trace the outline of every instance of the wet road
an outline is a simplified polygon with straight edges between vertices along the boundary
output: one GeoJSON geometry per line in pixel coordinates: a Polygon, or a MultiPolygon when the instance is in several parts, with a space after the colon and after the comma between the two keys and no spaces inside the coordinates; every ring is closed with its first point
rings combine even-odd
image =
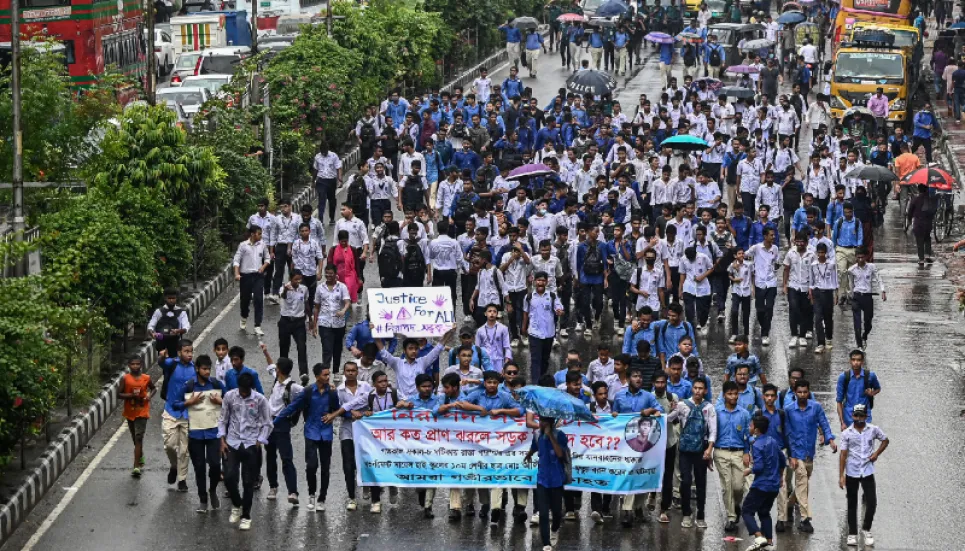
{"type": "MultiPolygon", "coordinates": [[[[98,551],[113,548],[183,550],[214,549],[404,549],[411,550],[540,549],[536,531],[509,522],[494,529],[477,519],[450,525],[445,518],[448,498],[441,491],[434,504],[436,520],[424,521],[413,492],[401,492],[398,505],[385,507],[381,516],[369,514],[364,502],[354,514],[344,511],[345,491],[337,445],[332,459],[333,471],[327,511],[311,513],[265,499],[266,489],[256,495],[253,531],[243,534],[227,523],[228,507],[206,516],[197,515],[192,474],[189,493],[176,493],[164,481],[168,465],[161,446],[160,425],[161,402],[156,400],[145,443],[147,471],[140,481],[129,478],[131,450],[129,435],[116,414],[3,549],[98,551]]],[[[961,489],[965,484],[962,463],[963,363],[961,321],[940,264],[920,271],[915,264],[914,246],[890,218],[877,238],[877,261],[888,290],[888,303],[876,302],[875,328],[869,340],[869,367],[878,373],[884,391],[877,397],[874,419],[891,438],[891,446],[878,463],[879,506],[874,532],[879,550],[932,550],[961,548],[960,538],[949,528],[957,525],[961,489]]],[[[707,531],[681,530],[679,512],[672,512],[670,525],[652,523],[625,530],[613,521],[599,527],[587,519],[564,525],[559,549],[744,549],[749,543],[742,527],[740,543],[723,542],[721,502],[713,474],[708,485],[707,531]]],[[[771,347],[762,350],[756,335],[751,349],[759,355],[768,378],[784,388],[788,366],[803,366],[819,401],[824,405],[836,435],[840,432],[833,402],[834,380],[847,365],[847,352],[853,344],[850,311],[836,310],[834,352],[820,356],[804,350],[785,348],[788,335],[786,300],[778,298],[771,347]]],[[[816,459],[811,488],[815,533],[808,536],[795,531],[778,536],[779,550],[843,550],[846,531],[844,492],[837,487],[837,457],[824,448],[816,459]]],[[[222,337],[248,350],[248,364],[260,370],[263,382],[268,380],[254,334],[239,332],[236,288],[223,295],[195,325],[196,354],[211,352],[215,338],[222,337]]],[[[712,323],[710,334],[697,341],[717,394],[728,349],[723,327],[712,323]]],[[[539,81],[523,80],[536,88],[542,106],[564,82],[557,56],[542,57],[539,81]]],[[[657,74],[652,61],[620,97],[630,113],[639,93],[655,93],[657,74]]],[[[277,306],[266,306],[265,343],[277,353],[277,306]]],[[[563,350],[573,347],[583,351],[585,364],[595,355],[597,338],[586,340],[579,336],[564,342],[563,350]]],[[[300,432],[296,431],[295,454],[300,490],[305,491],[300,432]]],[[[318,340],[309,342],[311,364],[321,358],[318,340]]],[[[518,348],[517,355],[525,369],[529,351],[518,348]]],[[[369,265],[369,280],[376,280],[375,266],[369,265]]],[[[604,327],[613,327],[607,313],[604,327]]]]}

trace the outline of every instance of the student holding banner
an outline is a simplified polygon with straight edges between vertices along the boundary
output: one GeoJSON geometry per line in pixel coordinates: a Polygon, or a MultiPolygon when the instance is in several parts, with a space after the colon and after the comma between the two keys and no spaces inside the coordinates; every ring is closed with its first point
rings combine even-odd
{"type": "MultiPolygon", "coordinates": [[[[628,387],[615,395],[611,412],[615,416],[623,413],[639,414],[643,416],[658,416],[664,412],[652,393],[642,389],[643,379],[641,370],[637,368],[630,368],[628,376],[628,387]]],[[[621,515],[621,521],[624,527],[628,528],[632,526],[633,520],[631,515],[634,510],[635,495],[630,494],[624,497],[621,515]]],[[[642,520],[645,514],[642,509],[637,510],[637,515],[642,520]]]]}

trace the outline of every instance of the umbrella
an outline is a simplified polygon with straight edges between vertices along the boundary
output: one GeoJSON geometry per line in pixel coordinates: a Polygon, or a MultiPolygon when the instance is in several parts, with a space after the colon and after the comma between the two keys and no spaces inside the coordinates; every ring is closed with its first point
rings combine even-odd
{"type": "Polygon", "coordinates": [[[681,41],[688,43],[695,44],[702,44],[704,41],[703,37],[699,34],[687,32],[682,32],[676,36],[676,40],[681,41]]]}
{"type": "Polygon", "coordinates": [[[576,72],[567,79],[567,89],[575,93],[582,94],[591,94],[599,96],[612,92],[617,87],[617,82],[609,73],[591,69],[576,72]]]}
{"type": "Polygon", "coordinates": [[[775,41],[767,39],[755,39],[746,41],[741,48],[746,51],[753,50],[758,50],[762,49],[769,48],[775,45],[775,41]]]}
{"type": "Polygon", "coordinates": [[[948,29],[953,29],[951,30],[960,29],[965,29],[965,22],[961,21],[959,21],[949,26],[948,29]]]}
{"type": "Polygon", "coordinates": [[[583,22],[584,18],[582,15],[574,13],[566,13],[559,16],[556,20],[562,23],[574,23],[583,22]]]}
{"type": "Polygon", "coordinates": [[[566,393],[550,387],[524,386],[516,391],[520,405],[528,411],[532,411],[542,418],[551,418],[568,421],[582,420],[595,423],[595,418],[583,401],[566,393]]]}
{"type": "Polygon", "coordinates": [[[595,15],[598,17],[609,17],[620,16],[629,11],[629,6],[620,0],[608,0],[596,10],[595,15]]]}
{"type": "Polygon", "coordinates": [[[782,14],[778,17],[776,21],[781,24],[786,25],[793,25],[801,22],[807,19],[803,13],[795,11],[789,11],[782,14]]]}
{"type": "Polygon", "coordinates": [[[553,172],[549,167],[541,163],[536,163],[534,164],[529,164],[518,167],[511,171],[507,179],[514,180],[526,177],[547,175],[553,172]]]}
{"type": "Polygon", "coordinates": [[[719,91],[723,86],[723,82],[715,78],[711,77],[703,77],[698,79],[697,79],[692,83],[691,88],[692,91],[696,91],[699,87],[699,82],[703,81],[707,83],[707,89],[714,91],[719,91]]]}
{"type": "Polygon", "coordinates": [[[727,86],[729,87],[724,87],[719,90],[719,95],[721,95],[743,99],[755,97],[755,93],[752,89],[736,86],[727,86]]]}
{"type": "Polygon", "coordinates": [[[660,44],[674,44],[674,38],[668,34],[660,32],[651,32],[644,36],[644,39],[648,41],[660,44]]]}
{"type": "Polygon", "coordinates": [[[689,135],[679,135],[665,139],[660,143],[660,147],[669,147],[673,149],[689,151],[704,151],[709,147],[708,143],[704,140],[695,136],[689,135]]]}
{"type": "Polygon", "coordinates": [[[843,115],[842,119],[853,116],[858,114],[865,115],[873,116],[871,110],[866,107],[857,106],[859,107],[852,107],[846,110],[843,115]]]}
{"type": "Polygon", "coordinates": [[[855,178],[864,180],[881,181],[894,181],[899,178],[890,170],[885,167],[876,165],[866,165],[852,170],[845,174],[845,178],[855,178]]]}
{"type": "Polygon", "coordinates": [[[519,29],[537,28],[539,24],[538,20],[532,17],[525,16],[523,17],[519,17],[513,20],[512,23],[513,26],[519,29]]]}
{"type": "Polygon", "coordinates": [[[925,184],[929,187],[941,191],[950,191],[953,189],[954,181],[953,177],[947,172],[941,169],[933,167],[918,169],[901,179],[901,184],[906,185],[916,185],[925,184]]]}
{"type": "Polygon", "coordinates": [[[591,18],[587,23],[587,25],[593,26],[601,28],[616,28],[616,23],[608,19],[598,18],[591,18]]]}
{"type": "Polygon", "coordinates": [[[746,65],[734,65],[736,66],[731,66],[726,69],[726,72],[734,74],[755,74],[760,72],[758,68],[752,66],[746,65]]]}
{"type": "Polygon", "coordinates": [[[785,2],[781,8],[782,13],[790,11],[801,11],[802,7],[798,2],[785,2]]]}

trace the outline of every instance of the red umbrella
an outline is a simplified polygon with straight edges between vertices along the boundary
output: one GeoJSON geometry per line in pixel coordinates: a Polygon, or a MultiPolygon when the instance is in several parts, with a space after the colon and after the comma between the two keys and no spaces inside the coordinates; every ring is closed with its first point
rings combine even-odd
{"type": "Polygon", "coordinates": [[[584,16],[579,14],[573,13],[566,13],[559,16],[556,20],[562,23],[575,23],[584,21],[584,16]]]}
{"type": "Polygon", "coordinates": [[[941,169],[933,167],[917,169],[903,178],[900,182],[904,185],[921,185],[923,184],[940,191],[950,191],[953,189],[954,181],[953,177],[947,172],[941,169]]]}

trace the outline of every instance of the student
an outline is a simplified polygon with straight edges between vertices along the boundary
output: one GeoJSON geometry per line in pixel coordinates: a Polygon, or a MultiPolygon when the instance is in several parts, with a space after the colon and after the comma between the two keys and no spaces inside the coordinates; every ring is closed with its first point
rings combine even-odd
{"type": "Polygon", "coordinates": [[[256,228],[260,230],[262,235],[268,265],[264,272],[264,280],[261,284],[263,291],[263,295],[269,295],[273,292],[271,289],[271,284],[273,272],[270,255],[270,249],[274,242],[274,215],[268,212],[269,202],[268,198],[263,198],[258,199],[257,206],[257,212],[249,217],[246,228],[250,238],[256,228]]]}
{"type": "Polygon", "coordinates": [[[880,456],[888,447],[890,441],[880,428],[867,422],[867,412],[864,404],[856,404],[852,409],[852,424],[841,433],[839,468],[839,487],[847,491],[848,546],[857,546],[858,542],[857,516],[858,508],[858,489],[861,488],[865,511],[862,527],[864,535],[864,544],[867,549],[875,544],[871,531],[877,504],[877,496],[875,478],[875,465],[880,456]],[[876,439],[881,444],[875,450],[874,443],[876,439]]]}
{"type": "Polygon", "coordinates": [[[728,269],[728,274],[731,284],[731,304],[730,317],[731,335],[729,342],[734,343],[739,333],[738,317],[740,313],[744,334],[749,334],[750,304],[753,283],[752,274],[752,265],[745,263],[745,251],[739,246],[735,253],[734,261],[728,269]]]}
{"type": "Polygon", "coordinates": [[[567,377],[570,372],[574,372],[580,374],[583,386],[587,386],[590,384],[588,379],[582,373],[582,369],[583,365],[579,359],[579,353],[574,350],[570,350],[567,355],[565,366],[553,374],[554,386],[561,390],[565,390],[565,382],[567,377]]]}
{"type": "Polygon", "coordinates": [[[758,322],[761,328],[761,342],[763,346],[767,346],[771,343],[769,337],[777,290],[776,268],[779,264],[780,253],[779,248],[775,243],[776,230],[772,227],[766,227],[763,231],[763,242],[754,245],[747,251],[746,256],[752,263],[753,282],[755,289],[755,306],[758,322]]]}
{"type": "Polygon", "coordinates": [[[811,509],[809,503],[809,481],[812,472],[818,429],[822,431],[822,445],[829,443],[833,452],[837,452],[837,445],[824,411],[820,404],[811,398],[810,383],[801,378],[795,384],[795,404],[786,408],[786,427],[789,444],[789,466],[794,472],[795,486],[794,490],[801,517],[798,530],[805,533],[813,533],[814,529],[811,523],[811,509]]]}
{"type": "Polygon", "coordinates": [[[488,250],[482,250],[474,261],[478,270],[476,277],[476,284],[470,300],[470,309],[473,313],[472,317],[478,326],[485,323],[485,309],[491,304],[501,307],[510,298],[502,271],[492,264],[492,253],[488,250]]]}
{"type": "Polygon", "coordinates": [[[343,348],[343,341],[345,337],[346,317],[351,301],[349,291],[345,284],[337,280],[335,266],[328,264],[324,270],[325,281],[316,288],[312,326],[312,335],[320,338],[322,346],[322,364],[331,367],[331,371],[337,374],[343,348]]]}
{"type": "MultiPolygon", "coordinates": [[[[304,315],[309,315],[313,310],[313,299],[318,281],[323,277],[323,267],[325,259],[324,233],[319,223],[318,228],[318,235],[322,236],[323,241],[319,242],[315,237],[312,224],[305,222],[299,225],[299,238],[294,241],[291,248],[291,256],[294,269],[292,273],[296,271],[302,274],[302,283],[308,290],[307,300],[308,304],[304,315]]],[[[307,376],[307,364],[303,370],[300,364],[299,371],[307,376]]],[[[318,224],[316,219],[310,218],[311,222],[318,224]]],[[[277,288],[273,291],[280,292],[277,288]]]]}
{"type": "Polygon", "coordinates": [[[695,326],[702,335],[706,335],[709,330],[707,326],[712,298],[709,277],[713,271],[714,265],[710,258],[703,254],[698,252],[693,245],[686,249],[679,266],[680,274],[679,293],[683,298],[688,322],[695,326]]]}
{"type": "Polygon", "coordinates": [[[363,413],[360,407],[367,403],[367,398],[373,390],[372,385],[359,379],[359,367],[354,361],[345,362],[343,367],[344,379],[336,390],[338,394],[340,407],[335,413],[342,419],[339,431],[340,447],[343,473],[349,498],[346,507],[347,512],[357,510],[356,491],[356,466],[354,446],[354,421],[362,417],[363,413]]]}
{"type": "Polygon", "coordinates": [[[293,214],[290,200],[283,198],[278,201],[280,213],[273,218],[272,239],[269,250],[273,265],[272,270],[273,275],[270,289],[272,294],[270,298],[275,303],[279,302],[276,294],[282,285],[283,278],[286,268],[292,269],[292,244],[299,239],[298,232],[301,221],[293,214]]]}
{"type": "Polygon", "coordinates": [[[240,328],[243,332],[247,326],[250,303],[254,297],[255,332],[259,337],[264,335],[261,326],[264,302],[265,272],[271,264],[267,245],[262,239],[262,229],[256,225],[249,229],[249,239],[240,243],[232,261],[234,272],[235,280],[240,282],[241,307],[241,317],[240,328]]]}
{"type": "MultiPolygon", "coordinates": [[[[419,395],[409,400],[401,400],[398,407],[405,409],[411,409],[415,408],[436,411],[442,401],[442,397],[434,394],[435,381],[431,375],[425,374],[419,374],[416,378],[416,384],[419,395]]],[[[432,504],[435,494],[435,488],[429,488],[427,489],[417,489],[417,495],[420,506],[423,508],[423,516],[427,519],[431,519],[435,517],[432,509],[432,504]]],[[[460,349],[460,360],[462,360],[464,355],[460,349]]],[[[354,485],[354,478],[351,483],[354,485]]]]}
{"type": "Polygon", "coordinates": [[[536,503],[538,508],[540,534],[543,545],[543,551],[552,551],[559,539],[559,532],[563,519],[563,502],[564,487],[572,476],[566,471],[569,460],[568,437],[560,430],[556,428],[556,420],[548,417],[539,417],[539,432],[523,462],[530,463],[535,452],[539,455],[537,471],[536,503]],[[550,511],[552,511],[552,524],[550,520],[550,511]]]}
{"type": "Polygon", "coordinates": [[[186,480],[188,472],[188,438],[189,424],[187,411],[174,410],[174,404],[184,398],[180,393],[185,382],[192,379],[197,375],[193,362],[193,345],[190,340],[182,339],[178,345],[178,359],[168,358],[166,349],[159,351],[158,362],[162,370],[163,379],[161,392],[165,399],[165,406],[161,426],[164,448],[170,463],[170,468],[167,478],[168,484],[177,484],[177,491],[188,492],[186,480]]]}
{"type": "MultiPolygon", "coordinates": [[[[197,512],[203,514],[209,511],[209,498],[211,510],[219,510],[220,503],[217,493],[217,487],[222,475],[222,459],[217,426],[209,428],[198,428],[189,430],[188,450],[195,475],[200,503],[197,512]]],[[[209,356],[201,355],[195,360],[196,377],[185,382],[181,388],[179,401],[174,404],[175,410],[188,412],[193,407],[207,401],[221,409],[224,392],[223,384],[211,377],[212,362],[209,356]]]]}
{"type": "Polygon", "coordinates": [[[451,291],[451,295],[454,302],[457,296],[457,274],[462,264],[462,252],[457,241],[449,236],[450,225],[447,219],[442,218],[438,224],[439,235],[430,241],[428,248],[428,262],[432,265],[430,275],[430,284],[437,287],[448,286],[451,291]]]}
{"type": "Polygon", "coordinates": [[[528,341],[525,335],[521,333],[521,329],[523,313],[523,301],[526,295],[528,276],[532,268],[532,263],[528,246],[518,240],[518,228],[512,226],[509,230],[509,241],[497,254],[496,264],[502,274],[505,285],[504,289],[509,299],[506,303],[506,309],[510,332],[512,336],[512,346],[517,347],[521,344],[526,345],[528,341]]]}
{"type": "Polygon", "coordinates": [[[257,392],[264,395],[263,387],[257,372],[244,364],[246,353],[244,349],[238,345],[229,349],[229,356],[232,368],[226,371],[224,384],[225,388],[225,393],[238,387],[238,378],[244,373],[250,374],[253,378],[254,387],[257,392]]]}
{"type": "Polygon", "coordinates": [[[875,373],[864,369],[865,354],[862,350],[856,349],[849,354],[850,369],[839,375],[836,385],[836,399],[838,416],[841,422],[842,432],[851,422],[850,413],[854,406],[858,404],[866,405],[867,420],[871,422],[875,396],[881,392],[880,381],[875,373]]]}
{"type": "Polygon", "coordinates": [[[702,364],[699,358],[695,357],[691,357],[686,360],[684,364],[684,378],[693,385],[696,380],[704,380],[706,389],[704,399],[709,402],[712,401],[712,385],[711,378],[707,374],[703,372],[702,364]]]}
{"type": "Polygon", "coordinates": [[[838,276],[834,264],[829,260],[827,255],[829,250],[825,243],[817,243],[816,248],[816,258],[810,268],[810,298],[813,305],[815,334],[817,342],[814,352],[818,354],[831,349],[834,329],[833,306],[837,302],[838,276]]]}
{"type": "MultiPolygon", "coordinates": [[[[663,523],[670,523],[668,513],[672,505],[679,505],[679,503],[673,504],[673,481],[675,477],[675,468],[677,460],[677,449],[679,434],[679,425],[668,422],[664,472],[661,490],[660,510],[658,522],[663,523]]],[[[653,392],[657,402],[665,412],[671,412],[675,410],[676,404],[680,401],[680,397],[669,390],[668,385],[669,374],[665,371],[658,371],[654,377],[653,392]]],[[[674,363],[679,368],[679,358],[674,363]]]]}
{"type": "MultiPolygon", "coordinates": [[[[663,408],[657,401],[653,394],[643,389],[644,380],[640,368],[631,368],[628,375],[628,387],[615,395],[612,407],[612,415],[616,416],[623,413],[638,414],[645,417],[658,416],[664,412],[663,408]]],[[[635,496],[631,494],[624,498],[621,515],[622,525],[627,528],[631,527],[633,523],[632,513],[634,509],[635,496]]],[[[646,513],[637,513],[641,517],[646,513]]]]}
{"type": "Polygon", "coordinates": [[[130,476],[137,478],[141,477],[141,468],[144,464],[143,449],[143,441],[150,413],[150,401],[158,391],[150,377],[151,376],[142,372],[142,361],[140,356],[133,355],[128,358],[127,364],[129,371],[121,379],[118,394],[118,398],[124,401],[123,415],[127,422],[128,428],[132,438],[134,450],[134,465],[130,476]]]}
{"type": "Polygon", "coordinates": [[[420,227],[418,223],[412,222],[405,227],[407,237],[403,240],[399,240],[398,245],[402,258],[402,284],[406,287],[423,287],[427,278],[431,276],[429,257],[429,242],[425,237],[419,238],[420,227]]]}
{"type": "MultiPolygon", "coordinates": [[[[675,355],[668,361],[667,372],[668,376],[666,386],[667,392],[672,393],[677,396],[678,400],[686,399],[692,397],[692,382],[683,377],[683,370],[685,362],[682,357],[675,355]]],[[[695,356],[687,359],[688,363],[692,359],[699,361],[695,356]]]]}
{"type": "Polygon", "coordinates": [[[471,364],[477,367],[482,371],[487,371],[491,370],[502,371],[494,367],[489,354],[486,349],[474,344],[474,333],[472,328],[468,327],[464,327],[460,330],[459,337],[460,345],[449,350],[448,359],[445,367],[458,364],[458,352],[461,346],[469,346],[472,350],[472,355],[471,364]]]}
{"type": "Polygon", "coordinates": [[[155,346],[157,350],[165,349],[170,357],[177,356],[177,344],[184,334],[190,330],[191,326],[186,310],[177,306],[178,293],[177,289],[169,288],[164,290],[164,304],[155,310],[147,326],[147,332],[155,337],[155,346]]]}
{"type": "Polygon", "coordinates": [[[465,393],[468,394],[480,387],[483,377],[483,370],[471,364],[474,352],[472,345],[464,345],[455,350],[458,363],[448,366],[442,375],[454,373],[460,377],[460,383],[465,393]]]}
{"type": "MultiPolygon", "coordinates": [[[[269,489],[267,499],[276,500],[278,490],[277,459],[280,458],[288,496],[288,502],[295,506],[299,505],[296,472],[293,459],[294,455],[291,439],[291,428],[298,423],[298,414],[274,425],[266,449],[266,466],[269,489]]],[[[299,399],[305,388],[290,377],[294,365],[288,357],[281,357],[275,362],[269,364],[267,370],[275,379],[269,399],[270,412],[273,419],[286,407],[299,399]]]]}
{"type": "MultiPolygon", "coordinates": [[[[471,404],[482,407],[481,416],[492,416],[503,415],[513,417],[521,417],[522,409],[511,394],[498,390],[501,382],[501,375],[493,371],[484,372],[483,388],[475,391],[469,395],[466,401],[471,404]]],[[[503,492],[501,490],[479,495],[483,503],[480,512],[480,519],[490,515],[490,523],[495,525],[503,518],[502,501],[503,492]]]]}
{"type": "Polygon", "coordinates": [[[608,389],[607,395],[612,405],[612,397],[614,397],[621,391],[625,389],[629,386],[629,379],[628,372],[631,362],[630,356],[626,354],[619,354],[614,359],[614,373],[604,381],[607,385],[608,389]]]}
{"type": "Polygon", "coordinates": [[[214,372],[213,373],[214,378],[223,384],[228,370],[231,366],[230,358],[228,357],[229,349],[228,341],[223,338],[218,338],[214,344],[213,350],[215,354],[214,372]]]}
{"type": "Polygon", "coordinates": [[[335,413],[339,408],[339,400],[335,389],[330,386],[330,369],[322,363],[316,363],[311,370],[315,378],[315,383],[304,389],[297,401],[293,401],[274,417],[274,426],[290,422],[289,417],[300,412],[304,412],[305,421],[304,425],[306,476],[309,494],[307,508],[309,512],[313,511],[324,512],[328,492],[333,435],[333,421],[336,417],[335,413]],[[321,487],[318,488],[317,473],[321,462],[321,487]]]}
{"type": "Polygon", "coordinates": [[[786,464],[786,460],[779,442],[767,434],[770,423],[766,417],[757,416],[752,419],[751,435],[755,438],[752,448],[753,466],[744,470],[745,477],[753,473],[754,479],[742,505],[743,519],[749,533],[755,536],[753,544],[747,551],[761,551],[773,546],[773,537],[770,510],[778,494],[786,464]],[[755,516],[760,518],[761,524],[758,528],[755,516]]]}
{"type": "Polygon", "coordinates": [[[788,303],[788,313],[791,335],[788,344],[788,348],[807,347],[806,337],[812,331],[813,323],[813,310],[809,296],[811,280],[811,264],[815,261],[815,256],[812,252],[807,250],[807,238],[805,233],[797,232],[794,241],[795,248],[789,251],[784,257],[783,292],[787,297],[788,303]]]}
{"type": "Polygon", "coordinates": [[[591,361],[588,367],[588,379],[591,384],[600,381],[605,381],[613,372],[614,367],[614,362],[610,355],[609,345],[605,343],[601,343],[597,346],[598,354],[598,358],[591,361]]]}
{"type": "Polygon", "coordinates": [[[522,332],[530,337],[530,366],[532,380],[536,382],[542,374],[548,371],[550,357],[556,333],[556,319],[563,314],[563,305],[558,296],[554,293],[547,291],[548,274],[544,272],[537,272],[534,277],[534,290],[524,297],[523,303],[522,332]]]}
{"type": "Polygon", "coordinates": [[[769,427],[766,433],[778,442],[782,450],[787,449],[788,445],[786,426],[786,412],[781,408],[777,404],[779,393],[776,385],[768,383],[762,386],[763,408],[755,411],[753,415],[766,417],[770,423],[769,427]]]}
{"type": "Polygon", "coordinates": [[[658,313],[666,308],[665,290],[666,284],[666,271],[663,266],[657,266],[657,251],[653,249],[647,249],[642,252],[644,265],[637,268],[633,274],[629,283],[631,294],[637,295],[635,307],[639,313],[642,309],[646,308],[650,310],[651,314],[658,313]]]}
{"type": "MultiPolygon", "coordinates": [[[[482,408],[468,402],[462,390],[461,380],[458,375],[453,373],[442,377],[441,384],[442,394],[433,411],[433,415],[437,416],[446,414],[453,410],[475,411],[481,412],[482,408]]],[[[449,495],[450,501],[448,521],[452,522],[460,520],[462,516],[463,491],[456,489],[451,489],[449,495]]]]}
{"type": "Polygon", "coordinates": [[[637,311],[637,316],[631,323],[630,330],[624,333],[623,342],[621,352],[625,354],[635,354],[637,345],[642,340],[647,340],[651,345],[651,349],[655,344],[655,335],[652,323],[654,312],[649,306],[644,306],[637,311]]]}
{"type": "MultiPolygon", "coordinates": [[[[396,373],[398,394],[403,397],[415,396],[417,392],[415,378],[418,374],[427,372],[427,367],[438,359],[444,348],[443,344],[449,340],[456,328],[455,323],[451,328],[445,333],[426,355],[419,357],[419,340],[412,338],[403,339],[402,346],[403,353],[401,357],[395,357],[385,349],[382,339],[376,339],[375,344],[378,349],[376,358],[381,361],[390,369],[396,373]]],[[[375,373],[373,373],[373,386],[375,373]]]]}
{"type": "Polygon", "coordinates": [[[691,488],[692,482],[696,487],[696,526],[700,529],[706,529],[705,513],[707,471],[717,434],[717,424],[716,411],[712,404],[703,398],[708,387],[703,379],[697,379],[693,382],[691,398],[677,401],[673,410],[668,416],[667,423],[678,423],[680,427],[678,437],[679,467],[680,477],[679,488],[682,517],[681,528],[690,528],[694,523],[691,499],[691,488]]]}
{"type": "Polygon", "coordinates": [[[230,494],[233,507],[229,519],[230,524],[240,521],[239,529],[245,531],[251,528],[251,509],[255,484],[259,476],[261,446],[266,445],[272,429],[272,422],[268,401],[261,393],[254,391],[255,378],[249,373],[244,373],[238,377],[238,388],[227,392],[224,396],[217,434],[221,441],[221,454],[226,456],[224,482],[230,494]],[[243,495],[238,490],[239,478],[243,488],[243,495]]]}
{"type": "Polygon", "coordinates": [[[729,533],[737,532],[737,509],[743,497],[743,469],[750,465],[750,448],[748,427],[751,421],[750,413],[744,408],[738,407],[739,388],[735,381],[725,381],[723,385],[721,397],[716,405],[717,429],[717,439],[714,443],[713,459],[723,493],[724,507],[728,519],[723,530],[729,533]]]}
{"type": "Polygon", "coordinates": [[[683,320],[683,307],[678,303],[674,303],[667,308],[667,319],[658,321],[653,324],[655,334],[656,350],[662,368],[666,364],[667,358],[678,350],[680,339],[685,336],[695,339],[694,326],[689,322],[683,320]]]}
{"type": "Polygon", "coordinates": [[[745,335],[738,335],[733,343],[734,353],[729,356],[727,360],[725,371],[724,382],[734,378],[737,367],[743,365],[748,366],[750,377],[748,383],[753,386],[757,386],[759,379],[761,384],[767,384],[767,379],[762,370],[760,362],[757,356],[749,352],[749,338],[745,335]]]}
{"type": "Polygon", "coordinates": [[[279,341],[279,353],[281,357],[288,358],[292,339],[294,339],[296,346],[299,372],[307,377],[308,367],[306,336],[307,337],[306,321],[307,305],[310,294],[308,288],[302,284],[302,273],[296,269],[291,272],[290,281],[278,290],[281,303],[280,316],[278,323],[279,341]]]}
{"type": "Polygon", "coordinates": [[[598,240],[600,230],[596,225],[587,229],[587,240],[577,247],[576,258],[576,273],[580,274],[575,284],[579,290],[578,299],[585,323],[585,330],[583,324],[577,323],[577,331],[583,330],[585,338],[591,337],[594,320],[599,324],[603,311],[603,290],[605,279],[608,275],[607,263],[608,257],[606,245],[598,240]],[[593,313],[591,317],[591,306],[593,313]]]}
{"type": "Polygon", "coordinates": [[[864,247],[859,247],[856,254],[856,264],[850,267],[847,272],[852,292],[852,307],[856,344],[856,348],[863,350],[866,345],[868,337],[872,329],[872,320],[874,315],[873,290],[873,285],[877,284],[883,302],[887,300],[886,292],[879,272],[874,264],[868,262],[869,250],[864,247]]]}
{"type": "Polygon", "coordinates": [[[497,321],[499,312],[495,305],[488,305],[486,309],[486,322],[475,331],[475,344],[486,352],[491,362],[495,357],[495,365],[490,364],[491,369],[502,372],[504,364],[513,360],[513,355],[507,326],[497,321]]]}

